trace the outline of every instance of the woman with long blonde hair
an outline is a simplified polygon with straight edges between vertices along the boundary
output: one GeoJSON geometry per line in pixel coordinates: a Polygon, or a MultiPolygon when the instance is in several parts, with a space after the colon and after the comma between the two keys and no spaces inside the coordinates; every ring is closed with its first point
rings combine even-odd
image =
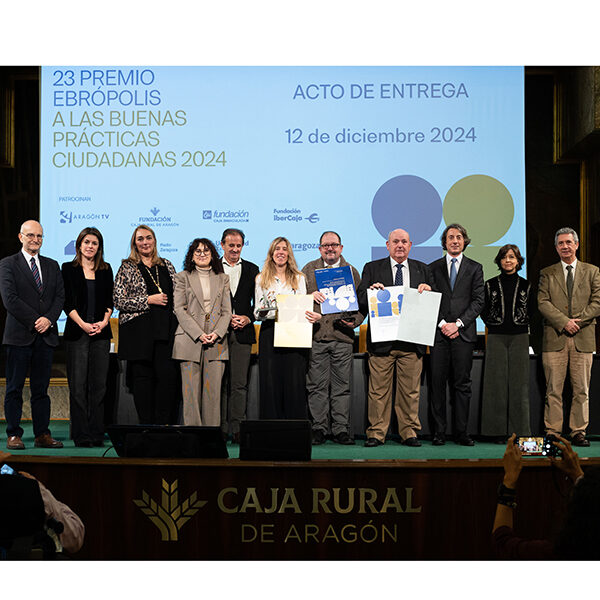
{"type": "Polygon", "coordinates": [[[151,228],[141,224],[134,230],[131,240],[129,257],[123,261],[116,275],[114,289],[114,307],[119,310],[119,358],[127,361],[136,409],[140,424],[173,424],[177,421],[178,388],[176,363],[171,358],[174,335],[177,323],[173,310],[173,301],[175,270],[171,262],[159,256],[155,234],[151,228]]]}
{"type": "MultiPolygon", "coordinates": [[[[307,351],[302,349],[274,347],[274,323],[277,315],[276,298],[278,294],[306,294],[306,282],[304,274],[298,269],[290,242],[284,237],[277,237],[270,245],[263,269],[256,278],[255,295],[255,316],[262,321],[259,340],[259,365],[260,417],[264,419],[305,419],[307,415],[306,382],[307,360],[307,351]]],[[[307,322],[313,323],[322,318],[320,314],[310,311],[306,311],[307,322]]]]}

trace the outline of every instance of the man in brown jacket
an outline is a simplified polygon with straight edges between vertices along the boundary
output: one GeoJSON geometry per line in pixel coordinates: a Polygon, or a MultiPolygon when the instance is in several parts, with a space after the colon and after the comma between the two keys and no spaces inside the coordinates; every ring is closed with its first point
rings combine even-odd
{"type": "Polygon", "coordinates": [[[600,273],[598,267],[577,260],[576,253],[579,246],[578,234],[572,229],[567,227],[557,230],[555,237],[555,246],[561,262],[541,270],[538,297],[539,310],[544,318],[543,343],[543,363],[547,386],[544,418],[547,434],[561,435],[563,422],[562,390],[568,367],[573,390],[569,424],[572,443],[577,446],[590,446],[585,434],[589,419],[589,390],[593,353],[595,349],[595,328],[596,318],[600,313],[600,273]]]}
{"type": "MultiPolygon", "coordinates": [[[[356,313],[350,321],[341,319],[339,314],[324,315],[314,326],[313,341],[307,379],[308,401],[312,419],[313,445],[323,444],[330,427],[334,442],[345,445],[351,445],[355,443],[350,431],[350,390],[354,329],[365,319],[361,313],[356,313]]],[[[342,255],[343,246],[339,234],[328,230],[321,235],[319,249],[321,257],[306,264],[302,270],[306,277],[307,293],[317,292],[314,310],[320,312],[320,301],[324,301],[324,296],[318,292],[314,271],[322,268],[351,266],[355,289],[360,285],[360,277],[357,270],[346,262],[342,255]]]]}

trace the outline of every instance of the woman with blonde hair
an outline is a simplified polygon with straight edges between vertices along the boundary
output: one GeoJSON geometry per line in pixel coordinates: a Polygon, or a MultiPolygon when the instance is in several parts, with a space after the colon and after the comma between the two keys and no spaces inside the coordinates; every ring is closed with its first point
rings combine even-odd
{"type": "MultiPolygon", "coordinates": [[[[262,321],[259,340],[259,377],[260,399],[260,419],[307,419],[306,379],[307,363],[307,351],[302,349],[274,347],[274,325],[277,314],[276,305],[277,294],[306,294],[306,281],[303,273],[298,269],[290,242],[284,237],[277,237],[271,244],[262,270],[256,278],[255,295],[255,317],[262,321]]],[[[320,319],[321,315],[311,311],[306,311],[307,322],[313,323],[320,319]]]]}
{"type": "Polygon", "coordinates": [[[119,359],[128,361],[128,375],[140,424],[171,424],[176,422],[178,390],[176,363],[171,359],[174,333],[177,325],[173,310],[173,299],[175,270],[171,262],[159,256],[154,232],[149,226],[141,225],[134,230],[131,240],[129,257],[123,261],[116,275],[114,289],[114,307],[119,310],[119,359]]]}

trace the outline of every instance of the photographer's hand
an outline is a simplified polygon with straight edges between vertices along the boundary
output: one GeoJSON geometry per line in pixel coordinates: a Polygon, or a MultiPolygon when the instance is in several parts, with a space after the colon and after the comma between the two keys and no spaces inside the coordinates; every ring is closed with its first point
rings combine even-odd
{"type": "Polygon", "coordinates": [[[581,468],[577,453],[573,450],[570,442],[561,436],[556,436],[559,441],[557,442],[553,442],[553,445],[560,449],[562,454],[562,459],[559,460],[554,457],[550,457],[552,463],[574,482],[580,477],[584,475],[583,471],[581,468]]]}
{"type": "Polygon", "coordinates": [[[505,486],[511,489],[515,489],[520,473],[522,466],[522,455],[518,445],[514,443],[516,435],[514,432],[508,440],[505,452],[503,458],[504,473],[504,478],[503,482],[505,486]]]}

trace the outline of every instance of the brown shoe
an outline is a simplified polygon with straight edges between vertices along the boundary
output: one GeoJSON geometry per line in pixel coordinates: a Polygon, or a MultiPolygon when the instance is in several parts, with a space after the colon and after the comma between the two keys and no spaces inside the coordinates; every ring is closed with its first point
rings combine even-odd
{"type": "Polygon", "coordinates": [[[580,432],[578,432],[573,436],[571,441],[573,446],[574,445],[580,447],[588,447],[590,446],[590,442],[586,439],[584,434],[580,432]]]}
{"type": "Polygon", "coordinates": [[[7,442],[7,449],[12,450],[21,450],[25,449],[25,445],[24,444],[19,436],[9,436],[7,442]]]}
{"type": "Polygon", "coordinates": [[[40,448],[51,448],[49,449],[58,448],[63,448],[63,443],[57,440],[53,439],[49,433],[46,433],[36,437],[34,442],[34,446],[40,448]]]}

